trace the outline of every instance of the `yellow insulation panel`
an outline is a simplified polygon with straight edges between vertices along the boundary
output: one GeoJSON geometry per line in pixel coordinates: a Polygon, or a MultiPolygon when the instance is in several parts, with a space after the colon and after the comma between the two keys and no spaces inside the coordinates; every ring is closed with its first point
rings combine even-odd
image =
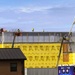
{"type": "Polygon", "coordinates": [[[75,66],[75,53],[72,53],[71,56],[72,59],[73,57],[73,63],[75,66]]]}
{"type": "MultiPolygon", "coordinates": [[[[28,43],[30,44],[26,43],[28,44],[21,43],[23,44],[19,43],[21,44],[15,44],[14,47],[16,48],[20,48],[27,58],[27,60],[25,62],[25,67],[28,68],[52,68],[56,67],[58,56],[59,51],[60,47],[60,43],[50,43],[52,44],[48,43],[28,43]]],[[[63,62],[63,54],[61,54],[60,61],[59,60],[59,65],[62,64],[60,65],[67,64],[73,64],[73,58],[72,60],[73,56],[72,54],[69,54],[69,62],[63,62]]],[[[4,44],[4,48],[11,48],[12,45],[10,44],[4,44]]],[[[0,46],[1,48],[1,44],[0,46]]]]}

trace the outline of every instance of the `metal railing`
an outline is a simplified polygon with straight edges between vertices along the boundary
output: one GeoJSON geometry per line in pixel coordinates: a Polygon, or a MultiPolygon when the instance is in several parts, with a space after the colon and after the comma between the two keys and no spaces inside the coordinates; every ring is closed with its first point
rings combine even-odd
{"type": "MultiPolygon", "coordinates": [[[[68,35],[68,32],[22,32],[22,36],[20,36],[16,37],[15,42],[60,42],[63,35],[68,35]]],[[[13,32],[4,32],[4,43],[11,43],[13,40],[13,32]]],[[[2,35],[0,35],[0,41],[2,41],[2,35]]],[[[1,33],[0,32],[0,34],[1,34],[1,33]]]]}

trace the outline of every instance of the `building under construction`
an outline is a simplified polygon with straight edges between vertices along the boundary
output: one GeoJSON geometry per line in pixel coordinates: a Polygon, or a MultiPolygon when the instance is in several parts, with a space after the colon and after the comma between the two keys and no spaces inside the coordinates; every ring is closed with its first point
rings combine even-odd
{"type": "MultiPolygon", "coordinates": [[[[58,75],[58,69],[56,68],[58,59],[59,49],[60,51],[61,40],[63,36],[68,36],[68,32],[22,32],[22,36],[16,36],[15,41],[14,48],[20,48],[27,58],[27,60],[25,62],[25,74],[30,75],[58,75]]],[[[58,66],[64,66],[64,65],[68,66],[75,65],[75,61],[74,56],[75,58],[75,53],[62,53],[64,52],[68,52],[69,48],[70,50],[69,45],[69,43],[65,41],[64,42],[62,48],[62,50],[58,66]]],[[[12,44],[14,36],[13,32],[2,32],[4,33],[0,33],[0,43],[1,41],[0,45],[1,49],[2,47],[5,48],[11,48],[12,46],[12,44]]],[[[72,35],[71,37],[74,39],[75,39],[72,35]]],[[[72,42],[71,39],[70,42],[72,42]]]]}

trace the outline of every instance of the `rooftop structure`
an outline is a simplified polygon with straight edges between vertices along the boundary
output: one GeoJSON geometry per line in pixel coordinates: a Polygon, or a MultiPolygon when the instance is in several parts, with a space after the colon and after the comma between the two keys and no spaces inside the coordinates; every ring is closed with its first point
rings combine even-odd
{"type": "MultiPolygon", "coordinates": [[[[67,37],[68,33],[69,32],[22,32],[22,36],[20,36],[16,37],[15,41],[16,43],[21,42],[25,43],[32,42],[32,43],[35,42],[60,42],[62,36],[66,35],[67,37]]],[[[6,43],[9,43],[7,42],[12,43],[14,35],[13,32],[4,32],[3,36],[1,32],[0,35],[0,43],[2,40],[2,36],[5,38],[3,39],[5,44],[6,43]]]]}

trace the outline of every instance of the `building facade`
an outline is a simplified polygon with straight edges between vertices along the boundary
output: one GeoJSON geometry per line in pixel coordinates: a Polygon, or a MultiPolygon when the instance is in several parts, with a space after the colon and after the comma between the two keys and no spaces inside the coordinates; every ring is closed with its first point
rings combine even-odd
{"type": "MultiPolygon", "coordinates": [[[[14,47],[16,48],[20,48],[24,54],[25,54],[28,59],[26,60],[25,65],[26,68],[52,68],[56,67],[57,62],[58,58],[58,55],[59,53],[61,40],[63,36],[68,36],[68,32],[22,32],[22,36],[17,36],[15,40],[15,44],[14,47]]],[[[4,32],[4,34],[2,35],[2,33],[0,37],[2,42],[2,37],[3,36],[3,47],[6,48],[10,48],[12,47],[13,37],[14,37],[13,34],[14,36],[13,32],[4,32]]],[[[66,55],[69,57],[69,61],[67,62],[66,60],[64,63],[63,58],[63,54],[61,54],[61,56],[59,64],[63,65],[64,64],[73,64],[72,54],[66,55]]],[[[2,47],[2,43],[0,46],[2,47]]],[[[67,44],[66,48],[68,46],[67,44]]],[[[62,50],[63,52],[63,49],[62,50]]]]}

